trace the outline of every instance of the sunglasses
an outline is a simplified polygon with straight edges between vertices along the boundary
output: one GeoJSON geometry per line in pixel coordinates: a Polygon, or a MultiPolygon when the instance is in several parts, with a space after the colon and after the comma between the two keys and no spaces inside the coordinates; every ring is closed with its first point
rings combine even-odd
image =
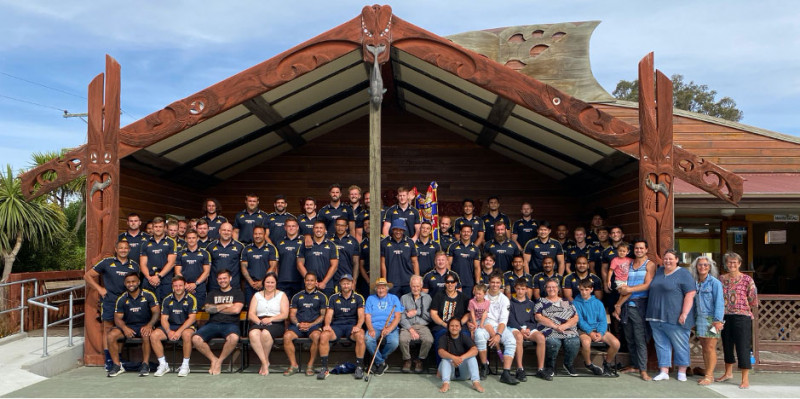
{"type": "Polygon", "coordinates": [[[447,284],[452,284],[456,283],[456,281],[450,280],[444,282],[447,284]]]}

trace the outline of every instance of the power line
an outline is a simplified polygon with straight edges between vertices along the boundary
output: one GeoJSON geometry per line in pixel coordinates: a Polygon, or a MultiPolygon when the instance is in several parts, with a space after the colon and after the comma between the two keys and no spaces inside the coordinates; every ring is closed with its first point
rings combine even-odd
{"type": "Polygon", "coordinates": [[[0,74],[7,76],[11,78],[26,82],[35,85],[66,94],[71,96],[83,99],[87,99],[86,97],[61,89],[56,88],[40,83],[23,78],[12,75],[5,72],[0,72],[0,74]]]}
{"type": "Polygon", "coordinates": [[[29,104],[51,109],[57,110],[63,112],[68,112],[67,110],[52,106],[42,104],[31,101],[21,99],[8,96],[1,94],[0,93],[0,97],[1,97],[16,101],[29,104]]]}

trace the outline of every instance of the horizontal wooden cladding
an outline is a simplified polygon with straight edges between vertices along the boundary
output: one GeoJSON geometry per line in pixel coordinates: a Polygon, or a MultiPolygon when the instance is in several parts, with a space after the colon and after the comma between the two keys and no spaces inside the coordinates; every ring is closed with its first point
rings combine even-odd
{"type": "MultiPolygon", "coordinates": [[[[584,224],[580,199],[571,197],[565,185],[528,167],[413,115],[390,106],[385,109],[382,118],[382,186],[385,192],[401,185],[410,187],[415,186],[422,192],[426,191],[429,183],[435,179],[439,184],[439,198],[443,201],[460,201],[467,197],[483,203],[480,214],[487,212],[486,199],[491,195],[499,195],[501,199],[501,210],[512,219],[519,219],[521,202],[529,201],[533,204],[535,217],[556,222],[564,221],[571,225],[584,224]]],[[[272,211],[272,198],[278,193],[286,195],[290,213],[301,213],[301,199],[308,195],[314,196],[320,206],[328,202],[328,186],[335,182],[342,185],[345,202],[347,186],[357,184],[364,190],[368,190],[368,118],[364,117],[307,143],[302,147],[265,162],[222,183],[203,194],[216,196],[223,203],[224,215],[229,216],[243,209],[245,192],[254,191],[261,196],[262,209],[272,211]]]]}
{"type": "Polygon", "coordinates": [[[639,196],[638,171],[624,175],[586,197],[587,199],[584,204],[584,208],[590,213],[597,207],[605,209],[609,216],[605,221],[607,226],[618,225],[622,227],[628,238],[632,238],[641,235],[641,229],[639,217],[639,196]]]}
{"type": "Polygon", "coordinates": [[[119,228],[125,230],[127,214],[133,212],[139,213],[143,221],[168,214],[182,215],[188,217],[200,216],[203,196],[197,191],[171,183],[154,176],[150,176],[128,168],[121,168],[119,228]]]}

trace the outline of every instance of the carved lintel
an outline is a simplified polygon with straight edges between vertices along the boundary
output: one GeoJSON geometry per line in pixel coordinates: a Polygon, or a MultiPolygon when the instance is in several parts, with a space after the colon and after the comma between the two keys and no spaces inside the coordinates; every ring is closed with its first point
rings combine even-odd
{"type": "Polygon", "coordinates": [[[51,191],[73,180],[85,175],[86,151],[86,146],[84,145],[73,150],[60,157],[51,160],[40,166],[20,175],[22,192],[24,197],[29,200],[38,197],[51,191]]]}
{"type": "Polygon", "coordinates": [[[719,166],[681,148],[676,147],[674,151],[674,168],[676,177],[701,189],[733,205],[738,205],[743,196],[743,179],[739,176],[719,166]]]}
{"type": "Polygon", "coordinates": [[[388,49],[392,43],[392,20],[393,18],[391,6],[371,5],[373,6],[365,6],[362,10],[361,22],[362,36],[362,51],[365,62],[375,62],[377,57],[377,64],[380,65],[388,61],[390,56],[389,51],[383,51],[379,53],[375,53],[369,50],[367,46],[379,47],[384,45],[384,49],[388,49]]]}

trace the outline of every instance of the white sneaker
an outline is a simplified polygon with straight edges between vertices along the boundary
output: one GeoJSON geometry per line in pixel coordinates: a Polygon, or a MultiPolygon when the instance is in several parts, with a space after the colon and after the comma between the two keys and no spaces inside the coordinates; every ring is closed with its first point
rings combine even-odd
{"type": "Polygon", "coordinates": [[[184,377],[188,376],[190,372],[190,368],[187,366],[181,366],[178,371],[178,376],[180,377],[184,377]]]}
{"type": "Polygon", "coordinates": [[[168,364],[164,363],[160,364],[154,374],[155,377],[160,377],[170,372],[170,369],[168,364]]]}
{"type": "Polygon", "coordinates": [[[680,371],[677,375],[677,380],[681,382],[686,382],[687,380],[687,378],[686,373],[680,373],[680,371]]]}
{"type": "Polygon", "coordinates": [[[657,381],[668,380],[670,379],[669,374],[661,372],[653,378],[653,381],[657,381]]]}

